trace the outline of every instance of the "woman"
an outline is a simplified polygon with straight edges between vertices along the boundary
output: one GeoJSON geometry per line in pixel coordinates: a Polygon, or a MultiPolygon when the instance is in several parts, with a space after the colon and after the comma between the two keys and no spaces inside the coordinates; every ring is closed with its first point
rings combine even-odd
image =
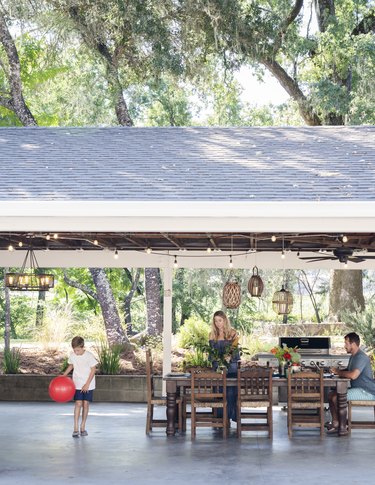
{"type": "MultiPolygon", "coordinates": [[[[229,362],[227,368],[227,377],[237,377],[237,363],[240,358],[239,352],[237,348],[239,339],[236,330],[231,327],[229,320],[223,311],[216,311],[213,316],[212,325],[210,336],[209,344],[212,350],[210,358],[214,369],[216,370],[219,364],[217,357],[229,359],[229,362]]],[[[237,399],[237,388],[229,385],[227,389],[228,419],[231,420],[236,421],[237,415],[236,403],[237,399]]]]}

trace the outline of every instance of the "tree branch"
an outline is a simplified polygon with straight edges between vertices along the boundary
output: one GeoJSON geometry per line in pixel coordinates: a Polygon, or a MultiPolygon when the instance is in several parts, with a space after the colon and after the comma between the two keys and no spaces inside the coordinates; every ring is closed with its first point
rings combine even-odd
{"type": "Polygon", "coordinates": [[[307,125],[314,126],[320,126],[322,123],[320,119],[313,109],[311,105],[306,97],[299,87],[297,82],[291,77],[289,75],[277,61],[267,58],[260,59],[260,61],[278,80],[282,86],[297,103],[299,108],[300,113],[307,125]]]}
{"type": "Polygon", "coordinates": [[[361,21],[352,32],[352,35],[355,36],[361,34],[366,34],[371,32],[375,33],[375,9],[373,9],[369,11],[369,12],[361,21]]]}
{"type": "Polygon", "coordinates": [[[84,293],[91,297],[98,302],[98,298],[97,293],[87,286],[69,278],[65,270],[64,272],[64,281],[70,286],[80,290],[84,293]]]}
{"type": "Polygon", "coordinates": [[[278,33],[274,46],[274,52],[276,53],[280,49],[283,39],[284,36],[288,28],[291,24],[296,18],[299,14],[302,8],[304,1],[305,0],[296,0],[294,6],[282,23],[281,27],[278,33]]]}

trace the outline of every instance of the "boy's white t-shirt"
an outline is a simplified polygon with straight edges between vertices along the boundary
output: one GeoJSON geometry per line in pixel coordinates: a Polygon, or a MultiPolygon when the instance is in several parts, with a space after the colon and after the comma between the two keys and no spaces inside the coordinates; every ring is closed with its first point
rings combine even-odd
{"type": "MultiPolygon", "coordinates": [[[[81,390],[87,381],[92,367],[96,366],[99,363],[91,352],[85,350],[85,352],[81,355],[76,355],[73,351],[70,355],[68,359],[68,363],[73,365],[73,379],[76,389],[81,390]]],[[[89,385],[89,390],[95,390],[95,375],[89,385]]]]}

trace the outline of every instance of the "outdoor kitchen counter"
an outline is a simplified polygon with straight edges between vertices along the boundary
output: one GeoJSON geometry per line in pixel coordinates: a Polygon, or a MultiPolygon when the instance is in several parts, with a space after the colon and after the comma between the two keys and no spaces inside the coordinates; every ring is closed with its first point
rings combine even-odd
{"type": "MultiPolygon", "coordinates": [[[[191,387],[191,378],[187,375],[177,375],[169,374],[163,378],[166,382],[167,402],[167,419],[168,423],[166,432],[168,436],[175,436],[176,402],[178,392],[181,387],[191,387]]],[[[338,398],[338,407],[339,425],[338,436],[345,436],[348,434],[347,427],[347,391],[350,381],[351,380],[333,376],[335,377],[330,377],[324,378],[324,387],[336,389],[338,398]]],[[[273,387],[287,387],[287,379],[285,378],[273,377],[273,387]]],[[[227,378],[227,386],[237,386],[237,378],[227,378]]]]}

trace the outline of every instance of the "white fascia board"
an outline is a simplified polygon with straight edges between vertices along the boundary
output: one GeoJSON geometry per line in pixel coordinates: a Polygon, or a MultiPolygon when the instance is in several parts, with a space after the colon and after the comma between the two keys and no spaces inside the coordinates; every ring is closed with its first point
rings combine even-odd
{"type": "Polygon", "coordinates": [[[86,232],[109,231],[113,232],[134,231],[150,232],[167,231],[195,232],[206,231],[298,232],[334,232],[338,231],[355,232],[375,232],[375,201],[365,202],[354,201],[342,202],[300,201],[288,202],[280,201],[276,202],[206,201],[163,202],[157,201],[136,201],[132,202],[116,201],[7,201],[0,203],[0,231],[77,231],[86,232]]]}

